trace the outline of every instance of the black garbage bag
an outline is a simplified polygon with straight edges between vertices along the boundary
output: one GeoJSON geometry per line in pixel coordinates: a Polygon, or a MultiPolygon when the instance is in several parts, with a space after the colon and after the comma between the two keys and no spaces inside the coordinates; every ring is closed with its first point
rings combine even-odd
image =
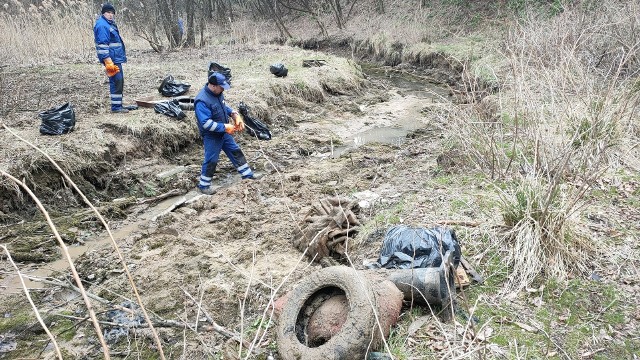
{"type": "Polygon", "coordinates": [[[288,69],[281,63],[275,63],[270,66],[270,72],[277,77],[286,77],[288,73],[288,69]]]}
{"type": "Polygon", "coordinates": [[[226,79],[229,84],[231,84],[231,69],[220,64],[215,62],[210,62],[208,69],[208,72],[207,77],[211,75],[211,73],[216,72],[221,73],[226,79]]]}
{"type": "Polygon", "coordinates": [[[41,118],[40,133],[47,135],[59,135],[71,132],[75,126],[75,112],[73,107],[70,103],[66,103],[61,106],[49,109],[39,113],[39,117],[41,118]]]}
{"type": "Polygon", "coordinates": [[[452,259],[454,267],[458,266],[461,256],[461,250],[454,231],[450,229],[440,227],[436,227],[432,229],[410,227],[402,225],[392,227],[388,230],[383,241],[382,247],[378,261],[379,266],[390,269],[405,269],[416,268],[439,267],[442,261],[442,255],[452,249],[452,259]]]}
{"type": "Polygon", "coordinates": [[[168,75],[162,82],[158,90],[162,95],[168,97],[172,97],[182,95],[189,91],[191,85],[186,83],[182,83],[174,79],[172,75],[168,75]]]}
{"type": "Polygon", "coordinates": [[[166,115],[171,117],[175,117],[180,120],[186,117],[186,115],[181,108],[179,103],[177,99],[172,99],[174,100],[160,102],[155,104],[154,108],[155,112],[166,115]]]}
{"type": "Polygon", "coordinates": [[[243,118],[245,123],[245,129],[247,134],[252,137],[256,137],[261,140],[271,140],[272,136],[267,126],[260,120],[249,115],[249,107],[244,102],[240,102],[238,108],[240,114],[243,118]]]}

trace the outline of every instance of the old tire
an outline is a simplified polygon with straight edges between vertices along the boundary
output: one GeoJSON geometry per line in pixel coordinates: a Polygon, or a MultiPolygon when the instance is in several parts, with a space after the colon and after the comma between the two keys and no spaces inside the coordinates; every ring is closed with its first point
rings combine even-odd
{"type": "Polygon", "coordinates": [[[323,269],[311,275],[290,292],[278,321],[277,332],[277,342],[279,352],[283,360],[327,360],[364,359],[369,344],[378,332],[372,307],[370,301],[375,304],[375,296],[365,277],[361,275],[354,269],[343,266],[336,266],[323,269]],[[306,324],[301,323],[302,315],[315,299],[325,293],[337,290],[342,291],[347,298],[349,309],[346,319],[340,331],[323,344],[318,346],[309,346],[304,343],[304,335],[306,324]]]}

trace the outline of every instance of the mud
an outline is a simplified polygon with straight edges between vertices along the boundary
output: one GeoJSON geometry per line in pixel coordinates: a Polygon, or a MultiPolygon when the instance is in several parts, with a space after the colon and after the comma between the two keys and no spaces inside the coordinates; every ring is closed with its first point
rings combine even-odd
{"type": "MultiPolygon", "coordinates": [[[[263,141],[237,136],[251,166],[266,176],[259,181],[242,181],[224,155],[214,182],[223,187],[216,195],[199,197],[194,192],[202,152],[191,112],[183,123],[142,108],[125,115],[109,114],[107,86],[100,68],[94,64],[78,64],[59,70],[45,68],[28,71],[24,69],[2,72],[3,101],[15,105],[4,117],[5,124],[52,155],[107,218],[147,308],[161,318],[196,321],[199,310],[186,294],[201,300],[204,307],[220,325],[241,332],[249,339],[258,332],[251,324],[270,322],[263,318],[264,309],[296,281],[319,268],[292,245],[293,233],[314,202],[329,196],[346,196],[366,192],[373,193],[361,215],[364,228],[349,246],[351,259],[355,264],[377,255],[376,236],[387,224],[379,216],[398,205],[402,193],[419,196],[420,181],[435,165],[441,122],[426,110],[446,100],[446,91],[429,84],[409,82],[402,88],[389,81],[398,75],[364,75],[341,90],[324,91],[323,99],[309,100],[310,92],[276,105],[255,97],[256,86],[269,90],[272,79],[254,86],[241,66],[231,66],[236,81],[226,97],[233,107],[244,100],[272,130],[273,140],[263,141]],[[37,111],[68,100],[75,104],[78,117],[77,129],[65,138],[63,150],[59,139],[37,135],[37,111]],[[175,189],[185,193],[189,203],[177,196],[156,203],[144,201],[175,189]],[[38,80],[52,85],[31,93],[29,85],[38,80]],[[30,94],[19,99],[10,97],[18,91],[30,94]]],[[[3,130],[2,168],[21,170],[26,181],[54,215],[54,222],[66,239],[88,291],[117,304],[133,296],[101,225],[45,159],[3,130]]],[[[62,262],[54,238],[27,198],[18,195],[4,179],[0,235],[14,254],[44,255],[20,264],[25,273],[39,277],[52,276],[68,278],[68,266],[62,262]],[[27,248],[18,249],[26,236],[34,237],[27,248]],[[33,230],[25,231],[27,224],[40,224],[33,230]]],[[[209,59],[206,50],[166,54],[161,58],[150,52],[134,52],[125,68],[125,103],[132,103],[135,97],[150,97],[167,72],[194,85],[189,95],[198,91],[209,59]]],[[[166,352],[182,350],[186,340],[186,357],[219,352],[225,338],[214,333],[191,334],[184,339],[182,330],[160,328],[161,337],[166,340],[166,352]]],[[[82,308],[76,296],[57,287],[41,290],[48,308],[82,308]]],[[[76,357],[99,355],[99,347],[87,346],[84,339],[93,337],[88,327],[62,346],[76,357]]],[[[256,50],[239,47],[232,50],[216,49],[221,63],[251,59],[256,50]]],[[[18,291],[15,276],[5,271],[0,280],[3,300],[18,291]]],[[[114,353],[125,351],[128,343],[122,339],[109,346],[114,353]]],[[[23,335],[12,355],[30,351],[23,335]]],[[[139,336],[128,335],[128,341],[150,342],[142,329],[139,336]]],[[[277,51],[294,58],[300,50],[281,48],[277,51]]],[[[319,56],[332,62],[333,57],[307,52],[303,56],[319,56]]],[[[34,289],[46,289],[45,284],[30,282],[34,289]]],[[[339,84],[328,84],[325,88],[339,88],[339,84]]]]}

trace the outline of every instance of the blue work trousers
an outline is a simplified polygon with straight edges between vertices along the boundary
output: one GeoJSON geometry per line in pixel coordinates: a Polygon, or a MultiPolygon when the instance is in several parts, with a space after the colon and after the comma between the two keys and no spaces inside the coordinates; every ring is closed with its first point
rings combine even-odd
{"type": "Polygon", "coordinates": [[[114,64],[119,67],[120,71],[112,77],[109,77],[110,94],[111,104],[111,111],[122,109],[123,99],[123,90],[124,82],[123,69],[122,64],[114,64]]]}
{"type": "Polygon", "coordinates": [[[200,181],[198,186],[201,188],[206,188],[210,186],[219,158],[222,149],[225,153],[242,178],[249,178],[253,177],[253,173],[242,151],[232,136],[226,133],[215,133],[203,135],[204,151],[204,160],[202,165],[200,181]]]}

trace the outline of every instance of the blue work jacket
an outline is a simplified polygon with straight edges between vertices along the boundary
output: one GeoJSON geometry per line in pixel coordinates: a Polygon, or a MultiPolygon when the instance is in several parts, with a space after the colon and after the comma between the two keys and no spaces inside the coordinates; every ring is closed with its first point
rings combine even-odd
{"type": "Polygon", "coordinates": [[[96,22],[94,26],[94,37],[98,60],[103,63],[106,58],[110,58],[116,64],[126,63],[126,55],[124,42],[120,36],[119,31],[115,22],[107,20],[103,15],[96,22]]]}
{"type": "Polygon", "coordinates": [[[233,111],[225,102],[223,93],[216,95],[205,85],[195,98],[194,101],[194,106],[198,127],[201,135],[204,136],[210,135],[216,133],[220,134],[225,132],[224,124],[228,123],[229,117],[233,111]]]}

